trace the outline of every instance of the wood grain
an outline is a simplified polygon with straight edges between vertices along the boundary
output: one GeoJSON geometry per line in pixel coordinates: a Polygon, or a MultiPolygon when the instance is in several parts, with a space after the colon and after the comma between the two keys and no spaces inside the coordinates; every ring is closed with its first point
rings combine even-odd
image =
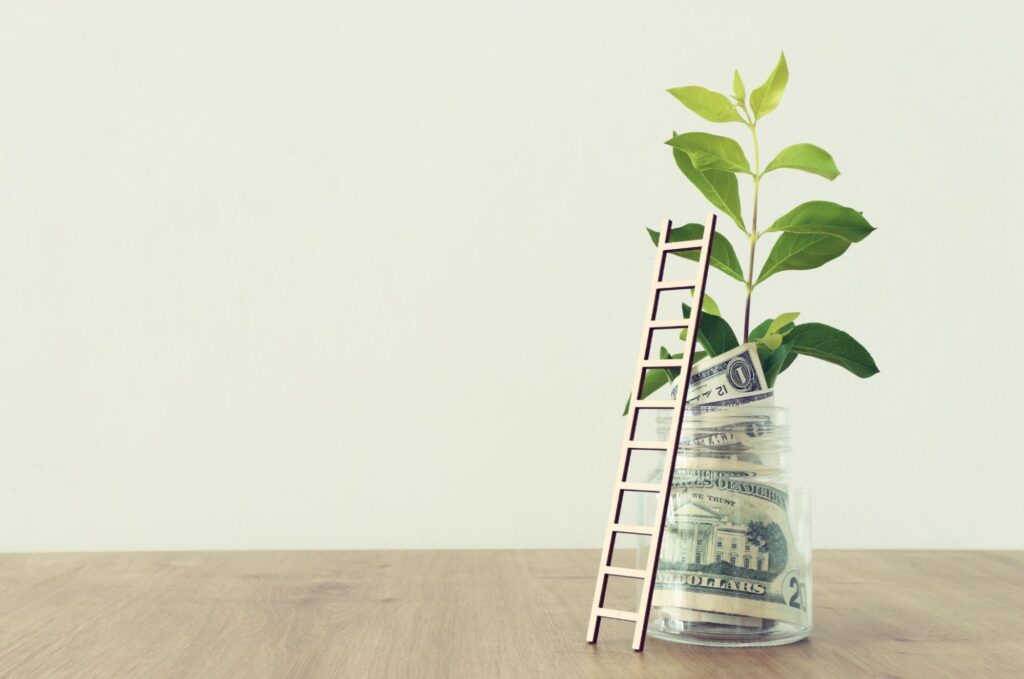
{"type": "Polygon", "coordinates": [[[650,640],[643,655],[628,650],[633,624],[607,620],[598,646],[584,641],[598,552],[589,550],[539,551],[248,552],[0,555],[0,677],[21,679],[211,677],[265,678],[632,677],[1024,677],[1024,552],[940,552],[820,551],[815,553],[814,632],[810,640],[771,649],[707,649],[650,640]]]}

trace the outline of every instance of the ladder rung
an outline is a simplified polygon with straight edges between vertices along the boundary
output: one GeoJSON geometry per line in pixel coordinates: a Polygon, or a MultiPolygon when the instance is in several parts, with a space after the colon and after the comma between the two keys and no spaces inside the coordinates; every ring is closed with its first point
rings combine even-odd
{"type": "Polygon", "coordinates": [[[680,402],[676,400],[640,400],[632,403],[632,407],[635,409],[664,409],[676,407],[680,402]]]}
{"type": "Polygon", "coordinates": [[[661,281],[655,284],[656,289],[660,291],[671,290],[675,290],[697,288],[699,281],[695,280],[678,280],[676,281],[661,281]]]}
{"type": "Polygon", "coordinates": [[[627,441],[626,446],[630,449],[636,450],[640,449],[647,450],[668,450],[671,442],[665,441],[627,441]]]}
{"type": "Polygon", "coordinates": [[[680,368],[689,363],[689,359],[685,357],[669,359],[650,359],[642,361],[642,366],[645,368],[680,368]]]}
{"type": "Polygon", "coordinates": [[[653,329],[678,329],[689,328],[691,324],[690,319],[679,319],[677,320],[653,320],[648,322],[648,328],[653,329]]]}
{"type": "Polygon", "coordinates": [[[662,487],[658,484],[631,482],[627,482],[623,481],[618,484],[619,489],[625,491],[647,492],[654,493],[659,493],[662,491],[662,487]]]}
{"type": "Polygon", "coordinates": [[[605,566],[603,572],[607,575],[639,579],[646,579],[647,575],[645,571],[642,570],[611,566],[605,566]]]}
{"type": "Polygon", "coordinates": [[[595,613],[601,617],[635,622],[639,620],[639,616],[636,612],[615,610],[614,609],[598,608],[595,613]]]}
{"type": "Polygon", "coordinates": [[[662,247],[665,251],[700,249],[704,246],[704,240],[687,240],[689,241],[666,242],[662,247]]]}
{"type": "Polygon", "coordinates": [[[611,529],[613,532],[620,533],[624,533],[642,535],[652,535],[655,531],[655,527],[651,526],[627,525],[625,524],[612,524],[611,529]]]}

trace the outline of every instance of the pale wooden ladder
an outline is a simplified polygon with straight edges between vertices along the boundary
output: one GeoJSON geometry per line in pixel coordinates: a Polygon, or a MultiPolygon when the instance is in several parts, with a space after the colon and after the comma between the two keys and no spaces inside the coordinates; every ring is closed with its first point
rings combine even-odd
{"type": "Polygon", "coordinates": [[[708,217],[701,240],[669,242],[672,223],[667,219],[662,228],[643,332],[643,343],[633,383],[625,435],[621,451],[610,517],[606,532],[587,633],[588,643],[596,643],[602,617],[635,622],[632,649],[642,652],[650,615],[658,558],[663,538],[665,514],[668,508],[673,472],[680,440],[690,375],[717,217],[713,213],[708,217]],[[616,535],[621,533],[651,536],[649,551],[644,570],[611,566],[616,535]],[[645,370],[653,368],[678,368],[680,372],[676,398],[667,400],[640,400],[645,370]],[[604,602],[610,576],[642,580],[638,612],[604,608],[604,602]],[[624,495],[627,491],[651,493],[657,497],[653,526],[619,524],[624,495]],[[631,453],[637,450],[656,450],[665,452],[661,480],[656,483],[627,482],[631,453]],[[672,410],[672,420],[667,439],[663,441],[634,441],[638,412],[645,409],[672,410]],[[689,319],[655,321],[662,291],[693,289],[693,302],[689,319]],[[654,330],[687,328],[684,351],[678,359],[651,359],[654,330]],[[692,280],[662,281],[667,258],[671,253],[685,250],[699,250],[697,277],[692,280]]]}

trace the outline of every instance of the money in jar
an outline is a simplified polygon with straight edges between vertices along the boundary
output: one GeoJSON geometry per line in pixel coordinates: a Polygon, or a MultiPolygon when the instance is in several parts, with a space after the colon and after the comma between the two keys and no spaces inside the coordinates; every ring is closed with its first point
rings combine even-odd
{"type": "Polygon", "coordinates": [[[774,405],[774,394],[757,383],[760,371],[755,352],[733,351],[729,357],[708,359],[695,367],[690,381],[699,383],[699,405],[691,405],[685,414],[657,571],[649,633],[662,639],[707,645],[760,646],[789,643],[808,636],[812,628],[810,522],[808,492],[790,471],[787,411],[774,405]],[[730,373],[750,380],[745,391],[730,381],[730,373]],[[742,363],[730,371],[720,367],[730,361],[742,363]]]}

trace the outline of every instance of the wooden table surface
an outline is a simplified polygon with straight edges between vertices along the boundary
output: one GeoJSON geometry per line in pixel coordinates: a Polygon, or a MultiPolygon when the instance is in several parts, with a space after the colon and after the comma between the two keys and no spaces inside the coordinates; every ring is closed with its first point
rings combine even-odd
{"type": "Polygon", "coordinates": [[[537,551],[382,551],[45,554],[0,556],[0,677],[9,678],[237,678],[599,677],[978,677],[1024,678],[1024,552],[819,551],[814,554],[814,629],[811,639],[787,646],[762,649],[711,649],[650,640],[642,655],[629,651],[630,624],[606,621],[597,647],[583,642],[598,553],[590,550],[537,551]]]}

